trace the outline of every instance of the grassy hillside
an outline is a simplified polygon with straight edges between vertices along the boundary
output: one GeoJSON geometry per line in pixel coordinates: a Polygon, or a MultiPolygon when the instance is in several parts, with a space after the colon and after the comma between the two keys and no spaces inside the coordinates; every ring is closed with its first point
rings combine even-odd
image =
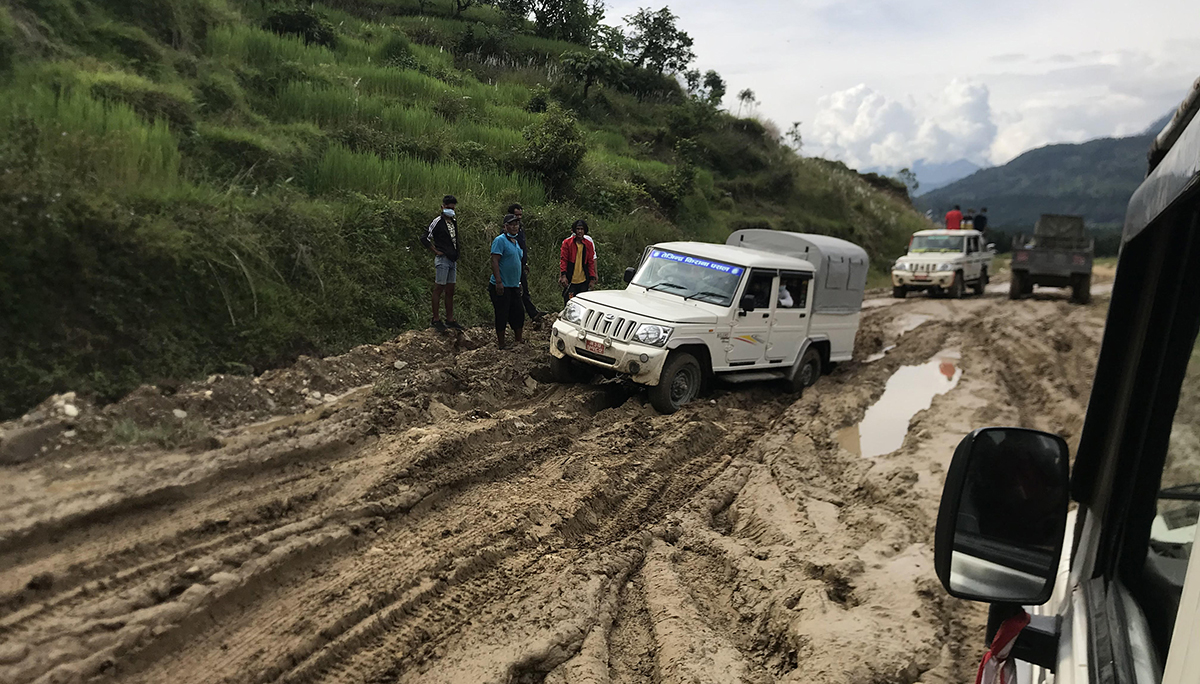
{"type": "Polygon", "coordinates": [[[508,202],[525,204],[532,259],[531,289],[542,308],[557,308],[557,245],[575,218],[588,218],[599,247],[602,286],[619,286],[621,273],[649,242],[680,238],[722,240],[731,229],[754,226],[837,234],[865,245],[880,267],[897,255],[922,220],[900,199],[874,191],[851,171],[793,155],[763,123],[733,117],[685,93],[674,79],[625,64],[619,87],[593,85],[584,99],[581,85],[564,76],[558,57],[583,47],[539,37],[531,24],[512,27],[494,7],[474,6],[457,18],[447,1],[341,0],[293,6],[229,0],[15,0],[0,9],[0,263],[0,418],[17,414],[52,391],[79,390],[107,400],[144,381],[263,369],[305,354],[326,354],[427,324],[431,260],[416,241],[446,192],[458,195],[463,248],[457,301],[460,320],[479,324],[491,317],[486,295],[487,247],[508,202]]]}
{"type": "Polygon", "coordinates": [[[1001,229],[1030,230],[1041,213],[1082,214],[1090,227],[1101,230],[1118,228],[1122,225],[1128,201],[1145,176],[1146,157],[1155,132],[1120,139],[1106,138],[1083,143],[1051,145],[1024,153],[1005,165],[982,170],[951,184],[918,197],[914,201],[919,210],[931,209],[940,217],[956,203],[966,208],[987,206],[991,225],[1001,229]]]}

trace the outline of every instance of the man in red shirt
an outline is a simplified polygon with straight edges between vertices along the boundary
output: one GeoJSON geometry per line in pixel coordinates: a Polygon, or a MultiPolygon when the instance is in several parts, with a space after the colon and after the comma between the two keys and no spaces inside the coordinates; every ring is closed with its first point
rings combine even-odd
{"type": "Polygon", "coordinates": [[[572,228],[572,235],[564,240],[561,246],[559,284],[564,288],[563,293],[564,303],[577,294],[590,290],[590,286],[597,278],[596,272],[594,244],[586,239],[587,223],[582,219],[576,221],[572,228]]]}
{"type": "Polygon", "coordinates": [[[960,205],[955,205],[953,209],[945,214],[945,220],[946,230],[960,230],[963,217],[960,205]]]}

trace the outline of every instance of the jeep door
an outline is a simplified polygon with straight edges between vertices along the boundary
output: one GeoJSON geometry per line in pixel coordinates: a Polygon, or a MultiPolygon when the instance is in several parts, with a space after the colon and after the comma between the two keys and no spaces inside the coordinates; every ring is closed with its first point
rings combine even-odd
{"type": "Polygon", "coordinates": [[[744,288],[735,301],[736,315],[733,319],[730,331],[726,359],[729,366],[750,366],[764,362],[773,320],[777,272],[772,269],[751,269],[745,280],[744,288]],[[747,295],[752,295],[755,300],[753,310],[741,309],[741,303],[747,295]]]}
{"type": "Polygon", "coordinates": [[[964,264],[964,278],[969,281],[977,280],[980,276],[982,268],[984,254],[981,250],[980,239],[978,236],[968,236],[965,241],[965,250],[966,258],[964,264]]]}
{"type": "Polygon", "coordinates": [[[781,271],[775,298],[775,308],[769,342],[766,351],[767,363],[787,365],[795,361],[808,334],[810,315],[812,274],[793,271],[781,271]]]}

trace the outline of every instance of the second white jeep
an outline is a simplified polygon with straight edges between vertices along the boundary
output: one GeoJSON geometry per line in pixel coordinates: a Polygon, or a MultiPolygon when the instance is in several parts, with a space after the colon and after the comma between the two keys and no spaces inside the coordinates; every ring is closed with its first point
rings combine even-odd
{"type": "Polygon", "coordinates": [[[993,244],[983,245],[983,234],[974,230],[939,230],[919,231],[912,236],[907,254],[898,259],[892,269],[893,297],[905,298],[908,292],[925,290],[936,296],[944,294],[952,298],[960,298],[968,286],[977,294],[983,294],[992,272],[992,260],[995,254],[993,244]]]}
{"type": "Polygon", "coordinates": [[[744,230],[733,233],[725,245],[694,242],[663,243],[647,248],[638,267],[626,270],[627,289],[585,292],[570,300],[551,331],[552,370],[560,382],[580,381],[600,370],[625,376],[648,387],[650,401],[659,412],[672,413],[696,397],[704,382],[716,375],[733,382],[785,379],[796,392],[816,382],[830,364],[851,359],[869,263],[864,249],[837,238],[762,230],[744,230]]]}

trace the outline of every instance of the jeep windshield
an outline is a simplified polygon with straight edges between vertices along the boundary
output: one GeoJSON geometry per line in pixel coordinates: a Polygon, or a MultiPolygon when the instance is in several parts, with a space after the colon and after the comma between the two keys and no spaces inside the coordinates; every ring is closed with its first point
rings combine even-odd
{"type": "Polygon", "coordinates": [[[656,249],[652,249],[631,283],[638,286],[679,296],[684,299],[690,299],[725,306],[731,305],[739,282],[745,271],[744,267],[679,253],[656,249]]]}
{"type": "Polygon", "coordinates": [[[909,253],[955,252],[962,253],[964,245],[964,236],[930,235],[932,236],[914,236],[910,245],[909,253]]]}

